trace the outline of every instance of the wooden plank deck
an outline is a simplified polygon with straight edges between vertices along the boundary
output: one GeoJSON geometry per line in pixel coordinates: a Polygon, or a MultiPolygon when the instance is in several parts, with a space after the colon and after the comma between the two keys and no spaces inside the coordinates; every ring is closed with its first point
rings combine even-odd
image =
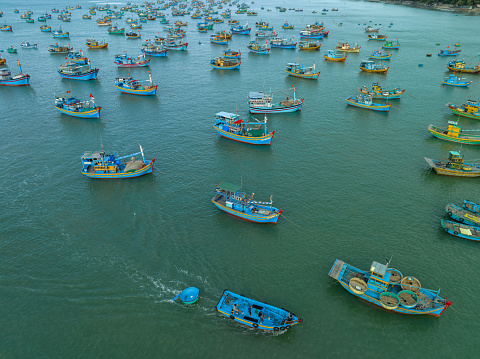
{"type": "Polygon", "coordinates": [[[345,262],[342,261],[337,259],[334,265],[330,271],[329,275],[336,280],[338,280],[339,275],[342,268],[345,263],[345,262]]]}

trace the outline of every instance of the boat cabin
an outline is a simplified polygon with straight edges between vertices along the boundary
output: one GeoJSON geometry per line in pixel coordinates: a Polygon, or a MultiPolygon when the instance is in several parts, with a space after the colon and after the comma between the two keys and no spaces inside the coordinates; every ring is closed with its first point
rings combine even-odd
{"type": "Polygon", "coordinates": [[[452,137],[459,138],[460,128],[461,127],[457,126],[457,122],[453,121],[448,121],[447,135],[452,137]]]}
{"type": "Polygon", "coordinates": [[[464,106],[466,112],[469,113],[475,113],[479,111],[479,103],[471,100],[468,100],[466,104],[464,106]]]}
{"type": "Polygon", "coordinates": [[[249,100],[249,105],[252,107],[272,107],[272,95],[270,94],[266,94],[262,91],[263,92],[250,91],[248,96],[249,100]]]}
{"type": "Polygon", "coordinates": [[[463,160],[463,156],[461,156],[459,152],[455,151],[450,151],[449,154],[449,161],[448,165],[450,168],[457,169],[463,169],[464,165],[463,160]]]}
{"type": "Polygon", "coordinates": [[[216,122],[215,125],[216,126],[227,132],[249,137],[260,137],[264,136],[268,134],[266,126],[267,126],[266,116],[264,122],[246,122],[240,118],[240,116],[236,114],[224,112],[218,112],[215,117],[216,122]]]}

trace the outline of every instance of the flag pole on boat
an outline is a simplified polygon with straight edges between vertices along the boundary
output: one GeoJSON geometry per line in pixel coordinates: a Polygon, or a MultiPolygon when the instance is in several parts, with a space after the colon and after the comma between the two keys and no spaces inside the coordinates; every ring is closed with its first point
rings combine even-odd
{"type": "Polygon", "coordinates": [[[145,159],[143,149],[141,145],[140,146],[140,142],[139,145],[141,152],[143,161],[145,164],[145,159]]]}

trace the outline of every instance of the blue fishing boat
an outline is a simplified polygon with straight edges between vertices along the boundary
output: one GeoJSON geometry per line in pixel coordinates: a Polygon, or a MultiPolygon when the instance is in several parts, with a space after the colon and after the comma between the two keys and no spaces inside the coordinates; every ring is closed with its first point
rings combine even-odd
{"type": "Polygon", "coordinates": [[[145,54],[143,54],[133,58],[129,57],[125,52],[125,54],[115,55],[115,58],[114,63],[119,67],[142,67],[149,66],[150,60],[145,58],[145,54]]]}
{"type": "Polygon", "coordinates": [[[434,169],[437,174],[442,175],[464,177],[480,177],[480,164],[476,163],[470,163],[466,162],[461,154],[457,151],[449,151],[449,158],[445,159],[435,160],[427,158],[424,158],[429,166],[434,169]]]}
{"type": "Polygon", "coordinates": [[[77,98],[69,95],[70,91],[67,91],[67,95],[56,97],[55,100],[55,108],[59,110],[60,112],[70,116],[82,118],[100,118],[100,113],[101,107],[96,106],[94,97],[90,93],[90,99],[86,101],[81,101],[77,98]]]}
{"type": "Polygon", "coordinates": [[[323,39],[324,35],[321,30],[314,30],[304,29],[300,31],[300,38],[315,39],[323,39]]]}
{"type": "Polygon", "coordinates": [[[291,49],[295,49],[297,44],[297,43],[293,41],[293,38],[287,39],[277,38],[275,38],[270,40],[270,44],[272,48],[278,48],[291,49]]]}
{"type": "Polygon", "coordinates": [[[65,79],[76,80],[96,80],[99,69],[95,68],[91,68],[90,61],[85,64],[81,64],[73,62],[69,62],[60,66],[60,70],[58,71],[61,77],[65,79]]]}
{"type": "Polygon", "coordinates": [[[471,201],[468,200],[464,200],[463,204],[463,208],[471,212],[476,213],[480,213],[480,205],[471,201]]]}
{"type": "Polygon", "coordinates": [[[288,63],[286,66],[285,72],[289,75],[295,77],[303,78],[306,79],[317,80],[319,76],[320,72],[321,71],[315,72],[315,64],[314,62],[312,67],[303,67],[305,66],[298,64],[300,63],[288,63]]]}
{"type": "Polygon", "coordinates": [[[19,69],[19,73],[16,75],[12,76],[11,71],[7,68],[0,68],[0,86],[25,86],[29,85],[29,80],[30,76],[27,74],[23,74],[23,72],[19,61],[17,60],[18,65],[19,69]]]}
{"type": "Polygon", "coordinates": [[[171,300],[174,301],[179,297],[183,304],[193,304],[198,301],[199,297],[199,289],[195,287],[190,287],[185,289],[171,300]]]}
{"type": "Polygon", "coordinates": [[[247,221],[259,223],[277,223],[279,218],[283,211],[272,206],[272,196],[269,202],[255,201],[253,199],[254,194],[247,196],[246,193],[241,191],[241,186],[239,186],[225,182],[220,182],[215,187],[214,197],[212,198],[212,202],[221,210],[233,216],[247,221]]]}
{"type": "Polygon", "coordinates": [[[368,35],[368,40],[385,41],[387,37],[387,35],[383,34],[384,35],[380,34],[374,33],[368,35]]]}
{"type": "Polygon", "coordinates": [[[161,46],[153,44],[153,43],[148,42],[143,44],[142,45],[142,53],[147,56],[160,57],[166,57],[167,55],[168,50],[161,46]]]}
{"type": "Polygon", "coordinates": [[[388,52],[382,52],[378,50],[374,50],[374,52],[368,56],[370,57],[368,58],[377,59],[386,60],[390,60],[393,55],[394,54],[392,54],[388,52]]]}
{"type": "Polygon", "coordinates": [[[467,80],[464,78],[457,78],[455,74],[451,74],[443,80],[442,83],[444,85],[459,87],[465,87],[469,86],[472,82],[473,81],[460,81],[463,80],[467,80]]]}
{"type": "Polygon", "coordinates": [[[84,54],[82,50],[78,51],[72,51],[67,55],[71,60],[71,61],[76,63],[79,64],[88,64],[89,60],[84,54]]]}
{"type": "Polygon", "coordinates": [[[382,48],[389,49],[398,49],[400,48],[400,44],[397,38],[395,43],[392,41],[387,41],[386,43],[382,44],[382,48]]]}
{"type": "Polygon", "coordinates": [[[361,108],[370,110],[383,112],[387,112],[390,110],[391,104],[385,103],[387,104],[379,104],[373,103],[372,99],[372,95],[366,95],[362,94],[356,98],[350,97],[346,99],[347,105],[361,108]]]}
{"type": "Polygon", "coordinates": [[[339,282],[347,291],[363,300],[393,312],[404,314],[417,315],[430,315],[438,317],[453,303],[440,297],[440,290],[432,290],[421,287],[421,283],[417,278],[409,276],[404,278],[399,270],[392,268],[388,268],[389,262],[386,265],[373,261],[369,271],[364,271],[337,259],[328,273],[331,277],[339,282]]]}
{"type": "Polygon", "coordinates": [[[271,49],[267,47],[267,44],[261,44],[257,42],[259,41],[254,40],[252,42],[251,40],[247,46],[252,53],[263,54],[268,55],[270,50],[271,49]]]}
{"type": "Polygon", "coordinates": [[[210,37],[210,41],[212,44],[223,45],[228,45],[228,39],[221,37],[213,35],[211,36],[210,37]]]}
{"type": "Polygon", "coordinates": [[[224,58],[237,59],[241,59],[241,52],[239,51],[234,51],[230,49],[224,51],[222,55],[224,58]]]}
{"type": "Polygon", "coordinates": [[[347,56],[347,54],[345,53],[341,54],[337,54],[336,52],[332,50],[328,50],[327,52],[328,53],[323,55],[325,60],[329,61],[342,62],[346,60],[347,56]]]}
{"type": "Polygon", "coordinates": [[[61,27],[59,30],[52,31],[52,36],[55,38],[69,38],[69,32],[63,32],[61,27]]]}
{"type": "Polygon", "coordinates": [[[21,42],[21,47],[25,49],[35,49],[37,48],[37,44],[32,44],[28,42],[21,42]]]}
{"type": "Polygon", "coordinates": [[[56,43],[55,45],[50,45],[48,51],[53,54],[67,54],[74,49],[71,47],[67,44],[67,46],[61,46],[56,43]]]}
{"type": "Polygon", "coordinates": [[[238,114],[223,112],[218,112],[215,117],[215,123],[213,127],[217,133],[226,138],[240,142],[256,145],[270,145],[272,141],[275,131],[268,133],[267,128],[267,121],[266,114],[264,122],[246,122],[240,118],[238,114]]]}
{"type": "Polygon", "coordinates": [[[479,227],[480,225],[480,213],[472,211],[464,206],[463,208],[454,204],[448,203],[445,209],[446,213],[454,220],[461,223],[479,227]]]}
{"type": "Polygon", "coordinates": [[[378,82],[372,84],[372,89],[368,90],[366,86],[362,86],[359,90],[362,94],[366,95],[370,95],[373,96],[373,99],[400,99],[402,95],[405,91],[405,89],[401,89],[400,87],[396,87],[391,90],[386,90],[381,87],[378,82]]]}
{"type": "Polygon", "coordinates": [[[445,232],[454,236],[465,239],[480,242],[480,228],[478,224],[475,226],[442,219],[441,221],[441,225],[445,232]]]}
{"type": "Polygon", "coordinates": [[[141,176],[152,172],[155,160],[156,159],[146,160],[144,154],[142,146],[140,146],[140,152],[119,157],[117,153],[110,154],[106,154],[104,150],[100,151],[86,151],[81,155],[82,169],[82,174],[90,178],[115,179],[132,178],[141,176]],[[141,159],[136,158],[140,155],[141,155],[141,159]]]}
{"type": "Polygon", "coordinates": [[[256,38],[266,38],[277,37],[277,34],[275,32],[261,31],[257,31],[255,34],[256,38]]]}
{"type": "Polygon", "coordinates": [[[278,103],[273,103],[273,93],[258,92],[254,91],[249,92],[248,100],[249,108],[250,113],[260,114],[281,113],[287,113],[296,111],[301,110],[304,100],[305,99],[297,99],[295,87],[292,84],[293,92],[293,99],[291,99],[287,96],[286,100],[281,101],[278,103]]]}
{"type": "Polygon", "coordinates": [[[211,66],[215,69],[228,70],[232,70],[239,69],[241,64],[241,60],[238,58],[230,58],[219,57],[212,59],[210,62],[210,66],[211,66]]]}
{"type": "Polygon", "coordinates": [[[41,26],[40,27],[41,32],[51,32],[51,27],[45,24],[41,26]]]}
{"type": "Polygon", "coordinates": [[[149,76],[149,80],[142,81],[136,80],[129,76],[127,77],[120,77],[116,78],[116,82],[115,86],[120,92],[129,94],[145,96],[152,96],[156,95],[156,92],[158,85],[153,85],[152,74],[148,72],[149,76]],[[150,86],[146,85],[142,85],[142,82],[149,82],[150,86]]]}
{"type": "Polygon", "coordinates": [[[248,27],[248,23],[247,21],[246,25],[242,25],[232,26],[231,29],[232,34],[246,35],[250,34],[251,29],[252,28],[248,27]]]}
{"type": "Polygon", "coordinates": [[[444,50],[440,50],[438,56],[457,56],[457,54],[461,52],[461,49],[456,49],[455,47],[455,50],[448,50],[450,49],[444,50]]]}
{"type": "Polygon", "coordinates": [[[372,73],[378,73],[387,74],[389,67],[386,66],[382,64],[378,64],[373,61],[362,61],[359,67],[360,70],[365,72],[372,73]]]}
{"type": "Polygon", "coordinates": [[[232,320],[246,327],[271,332],[284,332],[294,326],[304,321],[290,311],[283,309],[239,295],[225,289],[216,307],[218,312],[232,320]]]}
{"type": "Polygon", "coordinates": [[[289,24],[286,20],[285,22],[282,26],[283,29],[293,29],[294,27],[294,25],[293,24],[289,24]]]}

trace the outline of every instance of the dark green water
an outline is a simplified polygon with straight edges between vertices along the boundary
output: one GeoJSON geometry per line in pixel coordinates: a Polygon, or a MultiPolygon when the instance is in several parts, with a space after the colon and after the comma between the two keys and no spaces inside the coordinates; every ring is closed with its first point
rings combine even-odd
{"type": "MultiPolygon", "coordinates": [[[[478,356],[478,244],[444,234],[439,223],[448,202],[460,203],[465,198],[478,202],[478,179],[446,178],[429,172],[423,157],[444,158],[449,150],[460,150],[468,160],[479,158],[478,149],[432,139],[427,130],[428,124],[443,125],[454,118],[444,104],[460,104],[479,97],[479,76],[464,75],[475,82],[467,89],[441,87],[448,59],[435,56],[440,50],[459,41],[466,61],[478,55],[479,18],[366,2],[287,3],[257,2],[258,17],[231,16],[242,21],[268,20],[281,36],[297,38],[300,27],[320,19],[331,32],[318,53],[274,49],[268,57],[246,52],[249,37],[234,36],[229,47],[244,52],[240,71],[224,72],[211,70],[207,63],[225,48],[209,44],[208,35],[196,32],[195,21],[186,17],[188,52],[169,52],[167,59],[152,58],[150,69],[159,88],[156,99],[121,95],[113,87],[115,77],[130,72],[113,66],[113,56],[126,50],[132,55],[139,54],[141,41],[107,35],[106,29],[80,17],[92,3],[80,2],[84,9],[73,11],[71,23],[61,23],[54,14],[50,26],[71,32],[71,40],[57,40],[38,30],[41,23],[27,24],[12,9],[33,10],[35,19],[48,9],[65,7],[63,2],[15,2],[8,0],[0,2],[3,20],[14,27],[14,33],[0,33],[0,48],[18,47],[18,55],[3,54],[13,71],[17,57],[31,78],[31,86],[23,88],[0,88],[2,174],[0,178],[0,291],[0,356],[7,358],[131,357],[266,358],[282,357],[371,358],[400,357],[445,358],[478,356]],[[421,280],[423,286],[441,291],[454,304],[440,318],[399,316],[362,303],[326,275],[336,258],[366,270],[373,260],[382,262],[393,255],[392,266],[421,280]],[[255,148],[217,137],[211,127],[216,112],[227,111],[247,115],[247,93],[263,89],[285,90],[294,85],[306,104],[300,113],[269,116],[269,128],[277,132],[271,148],[255,148]],[[283,335],[270,335],[245,329],[218,315],[213,308],[225,288],[293,311],[305,321],[283,335]],[[81,152],[100,148],[101,140],[105,148],[125,154],[136,152],[140,141],[148,158],[156,158],[157,172],[131,181],[92,181],[81,175],[81,152]],[[266,199],[273,193],[274,205],[285,210],[277,225],[256,225],[228,217],[210,202],[215,184],[222,180],[239,183],[242,177],[244,189],[266,199]],[[47,53],[47,46],[58,41],[82,49],[100,71],[98,81],[80,82],[61,80],[56,71],[65,58],[47,53]],[[408,90],[388,115],[347,107],[343,98],[355,95],[357,88],[378,81],[385,87],[402,86],[408,90]],[[380,43],[366,40],[365,24],[380,24],[391,39],[399,38],[402,48],[394,53],[387,76],[360,73],[358,66],[380,43]],[[103,110],[101,120],[80,120],[56,113],[53,96],[69,90],[83,99],[92,93],[103,110]],[[298,60],[308,66],[314,61],[322,73],[317,83],[289,77],[282,72],[286,63],[298,60]],[[340,41],[358,42],[362,47],[360,54],[350,54],[344,64],[324,62],[321,55],[340,41]],[[192,307],[170,302],[187,285],[200,288],[202,298],[192,307]],[[84,41],[91,36],[108,39],[108,50],[87,50],[84,41]],[[277,4],[305,9],[301,12],[266,12],[277,4]],[[20,49],[20,41],[38,42],[38,50],[20,49]],[[295,31],[280,29],[285,19],[295,24],[295,31]],[[323,7],[340,9],[321,16],[323,7]]],[[[143,25],[142,40],[164,33],[157,20],[143,25]]],[[[480,129],[475,120],[461,119],[462,128],[480,129]]],[[[146,80],[148,69],[131,69],[132,76],[146,80]]]]}

